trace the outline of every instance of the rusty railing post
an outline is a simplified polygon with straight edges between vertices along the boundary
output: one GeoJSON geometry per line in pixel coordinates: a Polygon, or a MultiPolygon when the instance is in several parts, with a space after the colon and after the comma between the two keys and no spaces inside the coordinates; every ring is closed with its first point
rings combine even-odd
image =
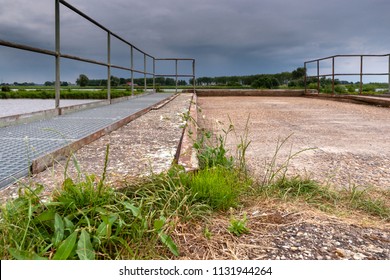
{"type": "Polygon", "coordinates": [[[320,63],[319,65],[320,61],[318,59],[316,65],[317,63],[317,92],[319,95],[320,91],[320,63]]]}
{"type": "Polygon", "coordinates": [[[388,89],[390,94],[390,54],[388,54],[388,69],[389,67],[388,72],[389,70],[388,75],[388,89]]]}
{"type": "Polygon", "coordinates": [[[60,4],[59,0],[56,0],[55,3],[55,107],[57,110],[60,106],[60,56],[61,58],[60,49],[60,4]]]}
{"type": "Polygon", "coordinates": [[[131,57],[131,95],[134,96],[134,56],[133,47],[131,44],[131,55],[130,53],[131,57]]]}
{"type": "Polygon", "coordinates": [[[147,91],[147,77],[146,73],[147,69],[146,62],[146,55],[144,52],[144,93],[148,92],[147,91]]]}
{"type": "Polygon", "coordinates": [[[304,62],[304,69],[305,73],[304,78],[304,94],[307,94],[307,75],[306,66],[306,62],[304,62]]]}
{"type": "Polygon", "coordinates": [[[362,95],[363,79],[363,55],[361,55],[360,58],[360,85],[359,94],[362,95]]]}
{"type": "Polygon", "coordinates": [[[155,76],[156,73],[155,72],[156,67],[155,62],[155,57],[153,57],[153,92],[156,92],[156,89],[155,76]]]}
{"type": "Polygon", "coordinates": [[[335,64],[335,58],[333,55],[332,60],[332,93],[334,96],[335,92],[335,70],[334,72],[335,66],[334,68],[335,64]]]}
{"type": "Polygon", "coordinates": [[[110,32],[107,32],[107,99],[111,105],[111,36],[110,32]]]}
{"type": "Polygon", "coordinates": [[[175,91],[176,95],[178,91],[178,61],[179,60],[175,59],[175,91]]]}
{"type": "Polygon", "coordinates": [[[196,84],[195,80],[196,82],[195,71],[195,66],[196,68],[195,63],[195,59],[193,59],[193,65],[192,63],[193,73],[193,92],[195,95],[196,89],[196,84]]]}

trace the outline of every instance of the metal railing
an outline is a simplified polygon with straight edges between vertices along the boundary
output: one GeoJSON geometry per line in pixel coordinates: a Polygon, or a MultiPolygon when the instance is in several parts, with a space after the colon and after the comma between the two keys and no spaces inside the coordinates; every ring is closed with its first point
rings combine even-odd
{"type": "Polygon", "coordinates": [[[55,109],[59,108],[60,104],[60,74],[61,58],[69,59],[93,64],[107,67],[107,99],[111,102],[111,68],[130,71],[131,75],[131,94],[134,95],[134,73],[144,74],[144,90],[147,91],[147,75],[153,76],[153,90],[154,92],[156,87],[155,82],[156,77],[176,77],[176,91],[177,93],[178,77],[190,77],[193,81],[193,89],[195,92],[195,59],[191,58],[157,58],[143,51],[113,32],[90,17],[65,1],[63,0],[55,0],[55,50],[49,50],[16,43],[4,40],[0,38],[0,45],[27,51],[38,53],[55,57],[55,109]],[[60,15],[61,4],[72,11],[107,33],[107,61],[99,61],[67,54],[61,53],[61,49],[60,34],[61,30],[60,15]],[[115,38],[127,45],[130,49],[130,63],[129,67],[111,64],[111,38],[115,38]],[[156,74],[156,62],[161,60],[175,61],[176,70],[174,74],[156,74]],[[180,74],[178,70],[178,61],[192,61],[192,74],[180,74]],[[143,55],[143,69],[136,69],[134,66],[134,52],[135,50],[139,52],[143,55]],[[153,71],[148,73],[147,69],[147,58],[153,59],[153,71]]]}
{"type": "Polygon", "coordinates": [[[332,94],[335,94],[335,77],[340,76],[359,76],[360,79],[359,84],[360,82],[359,94],[362,94],[363,88],[363,76],[388,76],[389,90],[390,93],[390,54],[385,54],[381,55],[336,55],[318,59],[308,61],[304,62],[305,75],[304,79],[305,89],[305,94],[307,91],[307,82],[309,78],[317,78],[317,88],[318,94],[320,91],[320,78],[331,77],[332,83],[332,94]],[[388,72],[372,73],[374,72],[364,72],[364,57],[388,57],[388,72]],[[335,73],[336,58],[360,58],[359,72],[349,73],[335,73]],[[320,61],[326,61],[331,60],[331,66],[332,70],[331,73],[320,74],[320,61]],[[316,63],[316,71],[317,69],[316,75],[307,75],[307,66],[312,63],[316,63]]]}

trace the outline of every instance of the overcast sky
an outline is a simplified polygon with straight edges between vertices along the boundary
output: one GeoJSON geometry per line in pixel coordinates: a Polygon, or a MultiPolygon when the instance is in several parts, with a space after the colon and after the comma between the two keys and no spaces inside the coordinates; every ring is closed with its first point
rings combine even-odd
{"type": "MultiPolygon", "coordinates": [[[[304,61],[337,54],[390,54],[390,39],[388,29],[390,25],[390,1],[384,0],[203,0],[68,0],[68,2],[111,30],[144,51],[156,57],[187,57],[196,59],[196,76],[244,75],[290,71],[303,66],[304,61]]],[[[0,0],[0,39],[54,50],[54,0],[0,0]]],[[[61,11],[61,52],[106,61],[106,34],[62,6],[61,11]]],[[[54,59],[0,46],[0,82],[28,81],[41,82],[54,79],[54,59]]],[[[106,78],[106,68],[63,60],[60,80],[74,82],[80,73],[85,73],[91,78],[106,78]]],[[[130,67],[129,49],[123,44],[113,39],[112,46],[112,63],[130,67]]],[[[388,71],[388,58],[380,60],[365,60],[365,70],[379,72],[388,71]]],[[[358,72],[359,60],[339,60],[335,71],[349,71],[358,72]]],[[[174,65],[163,63],[157,65],[157,71],[174,72],[174,65]]],[[[136,54],[136,68],[143,70],[143,56],[136,54]]],[[[190,72],[191,68],[189,64],[179,64],[182,72],[190,72]]],[[[130,75],[123,71],[113,71],[114,76],[128,77],[130,75]]],[[[148,59],[148,71],[152,69],[151,63],[148,59]]]]}

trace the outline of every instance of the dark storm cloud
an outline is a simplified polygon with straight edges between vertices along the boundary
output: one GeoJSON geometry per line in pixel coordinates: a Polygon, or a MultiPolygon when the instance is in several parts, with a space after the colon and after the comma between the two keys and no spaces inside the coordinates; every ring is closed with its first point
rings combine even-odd
{"type": "MultiPolygon", "coordinates": [[[[226,0],[199,0],[195,1],[177,0],[156,1],[150,0],[137,1],[121,0],[100,1],[94,0],[69,0],[68,2],[75,6],[119,35],[156,57],[193,57],[197,59],[197,76],[253,74],[266,72],[271,73],[292,70],[303,65],[305,60],[337,54],[364,53],[389,53],[390,38],[388,36],[390,2],[385,0],[340,0],[319,1],[315,0],[244,0],[240,1],[226,0]]],[[[0,38],[50,48],[54,48],[54,5],[52,0],[29,1],[13,0],[0,0],[1,7],[6,7],[0,10],[0,38]]],[[[98,59],[105,60],[105,33],[100,31],[65,9],[61,9],[63,51],[98,59]]],[[[115,61],[128,61],[128,50],[114,41],[115,61]]]]}

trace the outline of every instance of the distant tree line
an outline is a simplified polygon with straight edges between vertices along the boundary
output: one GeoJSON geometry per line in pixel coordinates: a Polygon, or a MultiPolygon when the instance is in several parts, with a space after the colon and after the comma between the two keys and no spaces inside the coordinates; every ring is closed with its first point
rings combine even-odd
{"type": "Polygon", "coordinates": [[[267,88],[269,89],[276,88],[282,85],[294,86],[304,86],[305,69],[302,67],[295,70],[291,72],[285,72],[274,74],[263,74],[244,76],[231,76],[209,77],[200,77],[196,79],[196,84],[200,86],[243,86],[257,88],[267,88]]]}
{"type": "MultiPolygon", "coordinates": [[[[196,86],[203,86],[244,87],[260,88],[271,89],[281,87],[304,88],[304,78],[306,73],[304,67],[300,67],[290,72],[283,72],[275,74],[263,74],[240,76],[197,77],[196,80],[196,86]]],[[[107,87],[107,79],[90,79],[86,74],[80,74],[75,83],[81,87],[107,87]]],[[[348,92],[355,93],[359,83],[356,83],[335,79],[335,92],[341,93],[348,92]]],[[[111,87],[126,86],[131,86],[131,78],[122,78],[111,76],[111,87]]],[[[167,77],[156,77],[155,82],[156,86],[175,86],[177,81],[173,78],[167,77]]],[[[320,92],[332,92],[332,79],[323,77],[320,80],[320,92]]],[[[10,86],[34,86],[37,84],[28,82],[20,83],[16,82],[12,84],[1,84],[1,91],[11,91],[10,86]]],[[[316,90],[318,82],[316,78],[307,78],[307,87],[316,90]]],[[[143,78],[134,78],[134,86],[139,87],[143,87],[145,82],[143,78]]],[[[193,78],[188,81],[184,80],[178,80],[178,86],[193,85],[193,78]]],[[[372,91],[372,88],[380,86],[371,82],[370,88],[367,84],[363,87],[363,91],[372,91]]],[[[150,87],[153,83],[153,77],[147,77],[146,84],[150,87]]],[[[54,81],[48,81],[43,84],[46,86],[54,86],[54,81]]],[[[71,83],[61,81],[61,86],[65,87],[71,85],[71,83]]]]}
{"type": "MultiPolygon", "coordinates": [[[[196,79],[196,85],[201,86],[240,86],[258,88],[270,88],[268,89],[276,88],[282,85],[287,85],[293,87],[303,87],[304,83],[305,69],[302,67],[290,72],[285,72],[274,74],[263,74],[244,76],[231,76],[209,77],[200,77],[196,79]]],[[[75,83],[81,87],[90,86],[107,86],[107,79],[89,79],[85,74],[81,74],[75,83]]],[[[119,78],[111,75],[111,86],[115,87],[116,86],[131,85],[131,79],[127,78],[119,78]]],[[[156,85],[163,86],[176,86],[176,80],[172,78],[156,77],[155,80],[156,85]]],[[[134,79],[134,85],[140,86],[144,86],[144,78],[134,79]]],[[[188,84],[185,80],[178,80],[178,86],[186,86],[188,84]]],[[[153,84],[153,78],[147,78],[146,81],[147,85],[153,84]]],[[[193,80],[191,78],[188,83],[193,84],[193,80]]]]}
{"type": "MultiPolygon", "coordinates": [[[[107,86],[107,79],[90,79],[84,74],[80,74],[78,78],[75,83],[81,87],[90,86],[97,86],[95,87],[103,86],[107,86]]],[[[111,76],[110,82],[112,87],[131,85],[131,78],[122,78],[111,76]]],[[[176,80],[172,78],[156,77],[155,80],[156,85],[165,86],[176,86],[176,80]]],[[[137,78],[133,79],[134,85],[143,86],[145,82],[144,78],[137,78]]],[[[153,85],[153,78],[147,78],[146,81],[147,85],[153,85]]],[[[184,80],[178,80],[178,85],[184,86],[188,83],[184,80]]]]}

